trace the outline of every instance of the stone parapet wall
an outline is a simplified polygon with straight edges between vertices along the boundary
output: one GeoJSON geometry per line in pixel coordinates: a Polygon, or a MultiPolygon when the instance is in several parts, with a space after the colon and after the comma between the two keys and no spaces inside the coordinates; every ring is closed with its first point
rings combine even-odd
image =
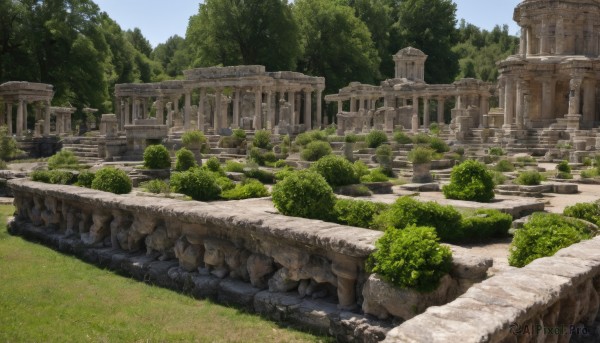
{"type": "Polygon", "coordinates": [[[600,236],[591,240],[582,242],[560,251],[552,257],[538,259],[523,268],[502,273],[474,286],[456,300],[441,307],[431,307],[424,313],[406,322],[389,332],[385,342],[464,342],[600,342],[599,326],[600,288],[600,236]]]}
{"type": "Polygon", "coordinates": [[[187,291],[201,297],[212,297],[223,303],[233,303],[253,311],[264,313],[277,320],[290,320],[304,327],[334,334],[342,341],[382,339],[389,328],[389,318],[408,319],[423,311],[430,305],[440,305],[451,301],[484,278],[491,263],[490,259],[471,257],[465,249],[452,247],[454,254],[453,269],[436,292],[425,296],[411,290],[398,290],[366,272],[364,264],[381,232],[276,214],[264,206],[255,206],[254,200],[210,203],[128,195],[122,196],[78,187],[46,184],[20,179],[8,181],[15,197],[16,216],[11,225],[11,232],[39,240],[59,250],[74,254],[88,261],[120,271],[141,280],[150,280],[162,286],[187,291]],[[361,333],[357,336],[339,331],[341,327],[361,333]],[[385,321],[367,319],[363,313],[372,314],[385,321]],[[350,321],[340,325],[339,317],[345,317],[350,321]]]}

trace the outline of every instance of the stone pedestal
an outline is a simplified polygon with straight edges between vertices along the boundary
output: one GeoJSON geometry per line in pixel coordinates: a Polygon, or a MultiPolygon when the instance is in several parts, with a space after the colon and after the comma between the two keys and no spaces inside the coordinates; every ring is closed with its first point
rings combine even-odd
{"type": "Polygon", "coordinates": [[[433,181],[433,180],[432,176],[430,172],[431,168],[431,163],[417,163],[419,164],[414,163],[413,166],[413,173],[412,182],[417,183],[429,183],[433,181]]]}
{"type": "Polygon", "coordinates": [[[567,130],[579,130],[581,121],[582,115],[578,114],[570,114],[565,116],[565,117],[567,121],[567,130]]]}

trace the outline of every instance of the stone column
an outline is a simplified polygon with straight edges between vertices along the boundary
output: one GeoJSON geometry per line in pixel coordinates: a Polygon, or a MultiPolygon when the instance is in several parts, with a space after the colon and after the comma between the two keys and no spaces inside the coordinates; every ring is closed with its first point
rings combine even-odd
{"type": "Polygon", "coordinates": [[[337,104],[338,108],[338,113],[342,112],[343,110],[343,102],[342,100],[338,100],[337,104]]]}
{"type": "Polygon", "coordinates": [[[131,125],[133,121],[132,122],[131,110],[131,105],[129,97],[124,100],[125,104],[125,109],[124,113],[125,121],[125,125],[131,125]]]}
{"type": "Polygon", "coordinates": [[[542,20],[541,28],[540,45],[540,54],[542,55],[546,55],[550,53],[550,49],[548,21],[549,20],[547,17],[543,17],[542,20]]]}
{"type": "Polygon", "coordinates": [[[164,107],[163,102],[161,98],[159,98],[155,101],[156,109],[156,118],[160,126],[164,124],[164,107]]]}
{"type": "Polygon", "coordinates": [[[299,125],[300,124],[300,120],[301,112],[300,114],[301,108],[301,99],[300,92],[296,92],[298,93],[295,93],[294,101],[296,102],[295,107],[296,114],[295,115],[295,125],[299,125]]]}
{"type": "Polygon", "coordinates": [[[526,55],[527,47],[527,29],[524,27],[522,27],[521,30],[520,40],[519,53],[520,55],[524,56],[526,55]]]}
{"type": "Polygon", "coordinates": [[[273,106],[273,90],[271,89],[267,89],[266,92],[267,101],[266,99],[267,108],[266,110],[267,114],[267,118],[266,119],[267,121],[266,126],[267,124],[267,129],[272,130],[275,125],[275,112],[272,106],[273,106]]]}
{"type": "Polygon", "coordinates": [[[507,129],[513,128],[512,126],[514,115],[515,107],[514,98],[515,100],[514,81],[511,79],[505,79],[505,98],[504,119],[504,123],[503,127],[507,129]]]}
{"type": "Polygon", "coordinates": [[[205,87],[200,89],[198,106],[197,121],[197,129],[201,131],[204,131],[205,123],[205,109],[206,95],[206,91],[205,87]]]}
{"type": "Polygon", "coordinates": [[[564,42],[565,30],[564,21],[562,17],[559,17],[556,22],[555,39],[555,54],[558,55],[562,55],[564,52],[564,42]]]}
{"type": "Polygon", "coordinates": [[[423,117],[424,115],[423,124],[424,128],[429,128],[430,124],[430,108],[429,97],[425,97],[424,100],[424,108],[423,117]]]}
{"type": "Polygon", "coordinates": [[[24,104],[24,100],[20,99],[18,101],[17,115],[16,122],[16,133],[17,137],[21,137],[23,133],[23,122],[24,110],[23,112],[24,104]]]}
{"type": "Polygon", "coordinates": [[[296,120],[295,99],[295,93],[293,90],[289,90],[288,93],[288,101],[290,105],[290,112],[291,116],[289,125],[296,125],[296,120]]]}
{"type": "Polygon", "coordinates": [[[131,123],[132,125],[137,118],[138,120],[139,103],[139,99],[135,98],[133,98],[132,104],[131,123]]]}
{"type": "Polygon", "coordinates": [[[570,86],[569,107],[568,114],[573,115],[580,114],[581,100],[580,90],[582,82],[582,78],[578,77],[573,77],[570,81],[570,86]]]}
{"type": "Polygon", "coordinates": [[[535,54],[533,41],[533,34],[532,30],[533,30],[531,26],[530,26],[526,28],[527,38],[527,47],[526,51],[527,55],[531,55],[535,54]]]}
{"type": "Polygon", "coordinates": [[[583,99],[583,122],[586,128],[592,128],[595,118],[595,113],[596,105],[595,101],[596,87],[596,79],[585,79],[583,91],[584,92],[583,99]]]}
{"type": "Polygon", "coordinates": [[[524,111],[524,105],[523,107],[524,101],[524,90],[525,86],[523,80],[517,80],[516,85],[516,126],[518,130],[522,130],[524,127],[523,117],[524,111]]]}
{"type": "Polygon", "coordinates": [[[501,80],[498,87],[498,98],[499,102],[498,107],[504,109],[505,107],[505,81],[503,80],[501,80]]]}
{"type": "Polygon", "coordinates": [[[263,128],[262,125],[262,91],[260,86],[258,86],[255,90],[255,105],[254,128],[255,130],[259,130],[263,128]]]}
{"type": "Polygon", "coordinates": [[[215,90],[215,111],[213,115],[213,124],[214,134],[218,134],[219,131],[221,127],[220,118],[221,109],[221,105],[222,89],[218,88],[216,89],[215,90]]]}
{"type": "Polygon", "coordinates": [[[8,101],[7,106],[6,118],[8,133],[8,135],[12,136],[14,134],[13,129],[13,123],[12,125],[13,119],[12,121],[13,115],[13,103],[8,101]]]}
{"type": "Polygon", "coordinates": [[[27,124],[28,116],[28,101],[26,100],[24,101],[23,112],[23,133],[26,134],[28,129],[28,122],[27,124]]]}
{"type": "Polygon", "coordinates": [[[239,88],[236,88],[235,91],[233,103],[233,119],[232,128],[236,129],[240,127],[240,102],[241,92],[239,88]]]}
{"type": "Polygon", "coordinates": [[[48,136],[50,135],[50,114],[51,116],[50,109],[50,101],[46,101],[45,103],[44,110],[44,124],[43,135],[47,137],[48,136]]]}
{"type": "Polygon", "coordinates": [[[412,106],[412,132],[415,133],[418,131],[419,127],[419,115],[418,117],[419,109],[419,99],[417,95],[413,95],[412,106]]]}
{"type": "Polygon", "coordinates": [[[350,101],[350,112],[355,112],[357,111],[356,106],[356,98],[353,96],[351,96],[350,101]]]}
{"type": "Polygon", "coordinates": [[[316,100],[316,119],[317,127],[314,129],[321,129],[323,120],[322,115],[322,94],[323,90],[321,88],[317,88],[315,102],[316,100]]]}
{"type": "Polygon", "coordinates": [[[444,121],[445,103],[445,98],[443,97],[438,97],[437,116],[437,120],[438,124],[444,124],[445,120],[444,121]]]}
{"type": "Polygon", "coordinates": [[[552,79],[544,79],[542,82],[542,93],[541,118],[544,120],[550,119],[554,119],[553,106],[554,101],[555,97],[555,89],[556,81],[552,79]]]}
{"type": "Polygon", "coordinates": [[[191,105],[191,90],[188,90],[185,94],[185,99],[184,120],[184,130],[186,131],[190,130],[191,126],[190,127],[191,113],[192,110],[191,105]]]}
{"type": "Polygon", "coordinates": [[[310,89],[305,89],[304,92],[305,102],[304,107],[304,119],[305,127],[307,131],[312,130],[312,90],[310,89]]]}

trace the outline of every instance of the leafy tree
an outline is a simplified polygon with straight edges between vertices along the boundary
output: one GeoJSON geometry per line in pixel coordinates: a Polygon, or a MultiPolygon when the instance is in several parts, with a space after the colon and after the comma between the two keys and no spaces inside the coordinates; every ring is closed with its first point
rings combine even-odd
{"type": "Polygon", "coordinates": [[[343,4],[327,0],[297,0],[294,5],[294,14],[299,25],[303,52],[298,64],[299,70],[310,75],[324,76],[327,80],[326,93],[332,93],[345,86],[351,81],[358,81],[372,84],[378,77],[379,57],[368,28],[361,20],[355,17],[353,9],[343,4]]]}
{"type": "Polygon", "coordinates": [[[126,37],[135,48],[147,57],[149,57],[152,52],[152,47],[150,43],[143,35],[140,29],[136,27],[134,30],[130,30],[126,31],[126,37]]]}
{"type": "Polygon", "coordinates": [[[177,35],[171,37],[164,43],[157,45],[152,54],[153,60],[159,62],[167,75],[170,77],[180,77],[183,71],[191,65],[191,58],[188,45],[185,39],[177,35]]]}
{"type": "Polygon", "coordinates": [[[242,64],[249,65],[258,64],[265,65],[268,70],[293,70],[299,52],[298,37],[298,30],[292,14],[291,9],[286,0],[206,0],[200,7],[197,15],[191,17],[187,31],[186,39],[190,46],[194,60],[192,65],[199,66],[207,66],[220,64],[227,65],[237,65],[242,64]]]}

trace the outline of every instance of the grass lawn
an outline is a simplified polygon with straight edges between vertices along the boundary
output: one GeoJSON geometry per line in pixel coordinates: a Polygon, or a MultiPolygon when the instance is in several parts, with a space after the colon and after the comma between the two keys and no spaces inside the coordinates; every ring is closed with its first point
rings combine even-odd
{"type": "Polygon", "coordinates": [[[203,342],[314,342],[331,340],[283,328],[258,316],[244,313],[206,301],[199,301],[174,292],[144,284],[82,262],[72,257],[63,255],[48,248],[9,235],[6,230],[6,215],[10,215],[15,209],[11,206],[2,205],[0,212],[0,342],[203,342]]]}

